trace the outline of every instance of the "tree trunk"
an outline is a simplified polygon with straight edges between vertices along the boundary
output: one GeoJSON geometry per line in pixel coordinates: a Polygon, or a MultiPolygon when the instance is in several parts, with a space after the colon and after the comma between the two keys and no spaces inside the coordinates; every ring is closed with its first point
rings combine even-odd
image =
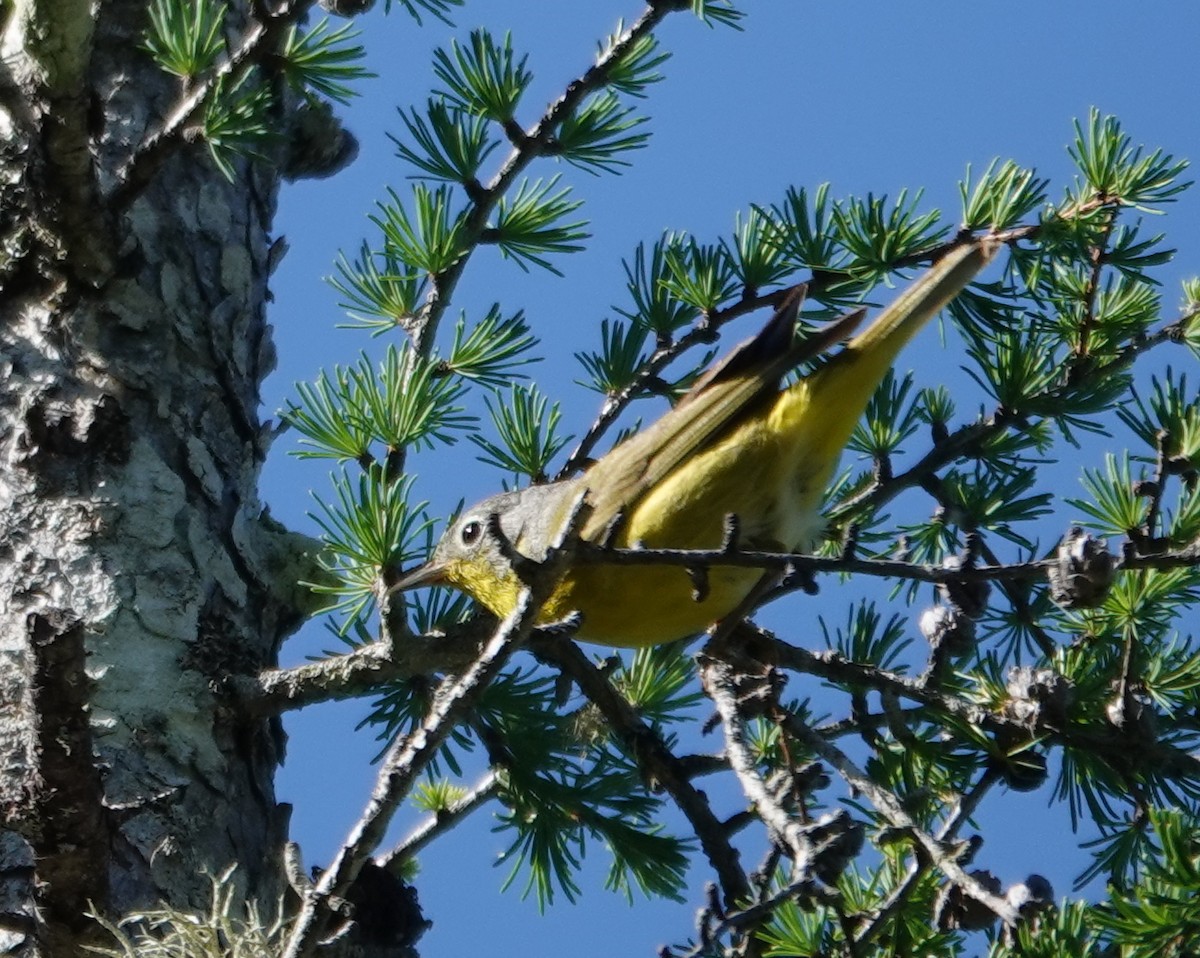
{"type": "Polygon", "coordinates": [[[219,683],[230,674],[254,672],[274,662],[280,640],[299,620],[290,596],[274,592],[273,575],[285,539],[265,522],[255,488],[268,439],[258,418],[259,386],[274,361],[265,310],[278,173],[238,164],[235,182],[226,182],[199,144],[180,143],[133,189],[120,172],[179,96],[179,85],[139,49],[147,6],[142,0],[98,4],[19,2],[4,29],[4,75],[0,77],[0,390],[0,738],[4,823],[0,851],[0,945],[20,954],[73,955],[94,924],[83,916],[88,904],[109,915],[167,900],[184,907],[208,905],[211,876],[238,861],[241,887],[270,911],[284,886],[280,851],[286,836],[286,808],[276,803],[272,778],[284,745],[278,723],[243,718],[221,703],[219,683]]]}

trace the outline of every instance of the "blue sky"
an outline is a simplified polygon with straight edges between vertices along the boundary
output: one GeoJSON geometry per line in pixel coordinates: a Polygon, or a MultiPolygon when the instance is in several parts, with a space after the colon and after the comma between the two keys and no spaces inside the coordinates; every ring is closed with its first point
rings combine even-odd
{"type": "MultiPolygon", "coordinates": [[[[473,257],[454,304],[476,319],[496,300],[509,312],[522,307],[543,343],[538,382],[562,403],[569,431],[585,429],[599,398],[573,383],[581,374],[571,354],[598,343],[599,322],[625,300],[622,259],[666,229],[685,230],[708,242],[728,233],[739,210],[780,201],[787,187],[831,183],[833,196],[925,189],[925,203],[955,218],[958,182],[968,162],[978,171],[994,157],[1011,158],[1051,178],[1054,197],[1066,183],[1071,122],[1094,106],[1118,116],[1137,143],[1200,159],[1200,83],[1193,58],[1200,8],[1193,4],[1097,2],[1015,3],[805,2],[801,0],[747,0],[744,32],[707,28],[685,13],[671,16],[659,35],[672,57],[644,105],[653,139],[623,175],[596,177],[547,161],[534,166],[534,177],[561,173],[582,199],[592,235],[586,252],[555,260],[564,275],[523,271],[487,249],[473,257]]],[[[291,249],[274,279],[272,315],[281,365],[263,390],[268,416],[326,364],[354,362],[362,349],[376,356],[387,342],[333,327],[344,319],[325,281],[339,250],[351,253],[374,232],[366,218],[389,185],[405,196],[409,187],[387,134],[404,132],[394,108],[422,104],[433,83],[430,50],[481,25],[512,36],[536,76],[520,118],[531,123],[564,83],[591,63],[598,40],[641,8],[629,0],[468,0],[453,29],[429,19],[420,30],[403,14],[373,15],[364,23],[370,66],[380,75],[343,114],[363,146],[357,163],[333,179],[286,187],[276,225],[291,249]]],[[[601,890],[602,868],[587,882],[581,905],[559,904],[544,918],[515,892],[497,893],[505,871],[490,866],[505,840],[490,833],[487,812],[425,854],[419,889],[426,914],[436,922],[421,948],[426,955],[455,955],[484,947],[489,955],[652,955],[657,946],[688,936],[697,897],[684,906],[635,901],[633,907],[601,890]]],[[[311,865],[326,862],[367,797],[377,743],[354,728],[366,705],[342,704],[318,707],[288,718],[289,754],[279,782],[280,799],[295,804],[294,829],[311,865]]],[[[994,831],[982,860],[1007,883],[1042,870],[1063,894],[1079,862],[1064,814],[1047,815],[1045,795],[996,794],[981,820],[994,831]]],[[[464,444],[413,457],[417,492],[438,514],[497,489],[504,476],[474,460],[474,446],[464,444]]],[[[284,435],[266,467],[263,495],[281,520],[314,533],[307,489],[328,489],[327,467],[287,457],[292,440],[284,435]]],[[[1154,222],[1180,254],[1161,274],[1168,311],[1178,302],[1178,281],[1200,272],[1200,191],[1192,191],[1154,222]]],[[[952,338],[948,353],[932,328],[900,360],[924,382],[966,388],[952,338]]],[[[840,620],[839,590],[826,588],[820,600],[792,610],[809,635],[819,613],[840,620]]],[[[312,625],[283,650],[292,663],[334,644],[312,625]]],[[[1072,518],[1063,505],[1054,526],[1062,530],[1072,518]]],[[[697,890],[707,876],[699,868],[692,873],[697,890]]]]}

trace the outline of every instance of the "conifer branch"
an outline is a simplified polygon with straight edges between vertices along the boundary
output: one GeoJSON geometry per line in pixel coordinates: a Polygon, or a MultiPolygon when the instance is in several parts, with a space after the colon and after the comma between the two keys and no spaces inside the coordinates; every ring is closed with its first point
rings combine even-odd
{"type": "Polygon", "coordinates": [[[235,49],[222,59],[209,75],[186,90],[157,127],[149,132],[131,155],[117,171],[109,199],[113,209],[119,211],[126,209],[147,187],[157,171],[170,155],[198,136],[197,122],[222,84],[237,82],[253,67],[274,51],[289,29],[308,12],[315,0],[281,0],[279,6],[253,21],[235,49]]]}

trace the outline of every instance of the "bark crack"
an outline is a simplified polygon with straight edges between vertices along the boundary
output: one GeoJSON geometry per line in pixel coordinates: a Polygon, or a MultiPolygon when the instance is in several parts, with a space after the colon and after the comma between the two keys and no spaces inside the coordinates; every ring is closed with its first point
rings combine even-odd
{"type": "Polygon", "coordinates": [[[14,823],[31,844],[36,864],[37,936],[47,954],[66,954],[90,924],[89,904],[107,900],[108,825],[103,809],[101,776],[95,760],[87,705],[91,683],[85,672],[86,655],[82,622],[69,610],[53,609],[29,614],[26,621],[30,653],[26,698],[27,720],[31,725],[35,758],[28,804],[21,811],[21,821],[14,823]]]}

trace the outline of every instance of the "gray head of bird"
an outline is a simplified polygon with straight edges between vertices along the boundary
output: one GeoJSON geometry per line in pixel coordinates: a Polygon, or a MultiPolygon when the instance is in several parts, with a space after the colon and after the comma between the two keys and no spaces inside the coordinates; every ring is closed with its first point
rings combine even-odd
{"type": "Polygon", "coordinates": [[[515,555],[534,561],[543,561],[552,538],[558,533],[577,485],[575,480],[528,487],[491,496],[462,512],[446,529],[426,563],[404,575],[393,588],[398,591],[434,585],[449,585],[465,591],[498,614],[505,614],[515,603],[523,585],[512,564],[515,555]]]}

